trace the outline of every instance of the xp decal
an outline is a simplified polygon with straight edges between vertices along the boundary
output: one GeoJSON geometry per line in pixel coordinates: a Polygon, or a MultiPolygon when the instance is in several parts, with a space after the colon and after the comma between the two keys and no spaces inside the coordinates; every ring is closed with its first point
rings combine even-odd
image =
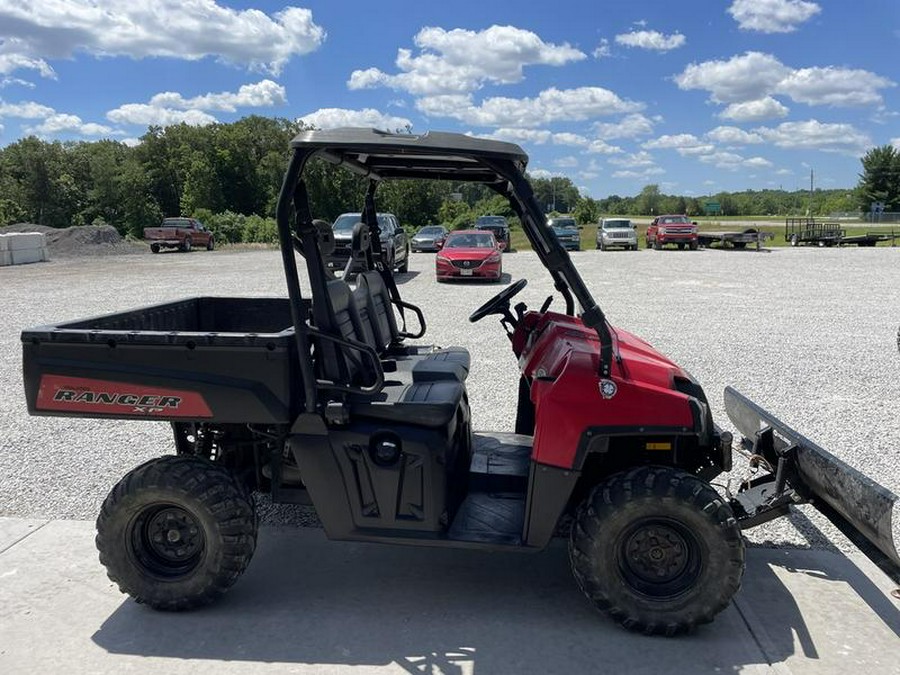
{"type": "Polygon", "coordinates": [[[212,413],[202,396],[198,393],[157,387],[134,385],[127,383],[53,375],[43,375],[36,402],[37,409],[104,414],[119,414],[148,417],[181,417],[202,418],[211,417],[212,413]]]}

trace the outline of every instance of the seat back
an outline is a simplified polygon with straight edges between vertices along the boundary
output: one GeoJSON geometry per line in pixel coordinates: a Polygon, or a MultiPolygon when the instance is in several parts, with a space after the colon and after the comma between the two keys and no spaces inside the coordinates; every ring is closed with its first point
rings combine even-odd
{"type": "Polygon", "coordinates": [[[365,297],[375,340],[379,346],[378,350],[384,350],[390,345],[399,341],[400,337],[389,292],[379,272],[372,270],[360,274],[357,278],[357,288],[362,290],[361,296],[365,297]]]}

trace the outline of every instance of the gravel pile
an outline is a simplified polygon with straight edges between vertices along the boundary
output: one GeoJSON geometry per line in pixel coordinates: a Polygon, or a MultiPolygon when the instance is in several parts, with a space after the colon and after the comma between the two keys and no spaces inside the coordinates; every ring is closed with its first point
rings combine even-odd
{"type": "MultiPolygon", "coordinates": [[[[900,250],[882,247],[853,249],[788,248],[766,253],[721,250],[612,252],[583,251],[571,254],[586,282],[613,324],[641,336],[690,371],[705,387],[718,425],[733,431],[722,406],[722,389],[730,384],[804,434],[893,491],[900,494],[900,414],[900,361],[896,341],[900,302],[897,270],[900,250]]],[[[0,448],[0,515],[93,519],[109,488],[138,462],[174,450],[168,426],[155,423],[28,417],[22,392],[20,330],[25,327],[68,320],[196,295],[284,296],[286,292],[278,251],[216,251],[186,255],[109,258],[101,262],[73,259],[0,270],[5,300],[0,345],[0,448]]],[[[399,277],[403,298],[425,309],[429,339],[443,345],[460,344],[471,350],[473,365],[468,384],[475,428],[512,431],[518,370],[505,336],[493,316],[473,325],[466,320],[470,312],[503,288],[495,284],[435,284],[432,254],[413,254],[409,273],[399,277]]],[[[851,545],[814,510],[803,506],[797,515],[752,530],[747,534],[754,543],[851,550],[851,545]]],[[[515,299],[537,308],[554,290],[549,276],[531,252],[505,254],[504,269],[513,279],[528,278],[529,286],[515,299]]],[[[310,511],[264,505],[264,521],[281,523],[310,522],[310,511]]],[[[746,473],[746,464],[739,462],[731,477],[733,490],[746,473]]],[[[553,308],[563,307],[557,296],[553,308]]]]}
{"type": "Polygon", "coordinates": [[[60,258],[105,256],[127,254],[142,253],[148,250],[146,246],[125,240],[114,227],[108,225],[90,226],[73,226],[66,228],[56,228],[28,223],[20,223],[0,228],[0,233],[38,232],[45,234],[51,259],[60,258]]]}

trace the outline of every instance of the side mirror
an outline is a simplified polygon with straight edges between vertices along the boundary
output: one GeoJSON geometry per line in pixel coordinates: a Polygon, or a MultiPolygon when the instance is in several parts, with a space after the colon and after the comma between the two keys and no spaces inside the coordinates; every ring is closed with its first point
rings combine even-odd
{"type": "Polygon", "coordinates": [[[443,248],[444,242],[443,240],[438,240],[436,241],[435,242],[436,248],[439,250],[443,248]]]}
{"type": "Polygon", "coordinates": [[[695,226],[699,225],[698,224],[698,222],[696,221],[692,221],[692,224],[695,226]]]}
{"type": "Polygon", "coordinates": [[[637,225],[636,223],[632,223],[632,228],[636,230],[637,229],[637,225]]]}
{"type": "Polygon", "coordinates": [[[577,227],[578,230],[583,230],[584,228],[584,226],[582,225],[580,225],[578,226],[577,227]]]}

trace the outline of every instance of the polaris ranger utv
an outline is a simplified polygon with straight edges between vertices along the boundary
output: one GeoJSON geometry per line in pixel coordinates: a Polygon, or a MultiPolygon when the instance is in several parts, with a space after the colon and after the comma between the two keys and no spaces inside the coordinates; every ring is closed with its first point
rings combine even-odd
{"type": "Polygon", "coordinates": [[[891,534],[891,512],[897,498],[728,388],[725,406],[757,463],[770,471],[725,499],[708,482],[732,466],[732,435],[714,424],[704,390],[688,373],[635,336],[611,326],[549,228],[525,176],[526,156],[517,145],[454,134],[396,135],[362,128],[302,132],[296,139],[276,210],[288,297],[267,299],[198,298],[23,332],[24,380],[31,414],[168,421],[174,429],[177,454],[154,459],[131,471],[108,495],[97,521],[97,547],[111,579],[138,601],[163,610],[184,610],[210,602],[232,586],[250,562],[258,536],[252,491],[268,492],[275,502],[312,503],[330,539],[527,552],[538,551],[568,528],[571,568],[588,600],[627,628],[651,634],[677,635],[709,621],[726,607],[741,584],[745,552],[741,530],[785,514],[792,504],[811,501],[898,582],[900,562],[891,534]],[[538,258],[553,280],[564,310],[549,312],[550,298],[536,311],[511,301],[528,283],[520,278],[470,314],[470,322],[497,315],[521,370],[514,434],[473,430],[466,388],[490,385],[469,380],[470,354],[462,347],[440,348],[409,343],[426,333],[424,312],[401,299],[380,241],[375,195],[381,181],[410,178],[481,182],[507,198],[538,258]],[[334,243],[330,228],[312,219],[303,171],[316,156],[345,168],[369,181],[360,223],[353,228],[351,264],[357,273],[353,287],[322,264],[334,243]],[[309,294],[302,292],[298,263],[305,265],[309,294]]]}

